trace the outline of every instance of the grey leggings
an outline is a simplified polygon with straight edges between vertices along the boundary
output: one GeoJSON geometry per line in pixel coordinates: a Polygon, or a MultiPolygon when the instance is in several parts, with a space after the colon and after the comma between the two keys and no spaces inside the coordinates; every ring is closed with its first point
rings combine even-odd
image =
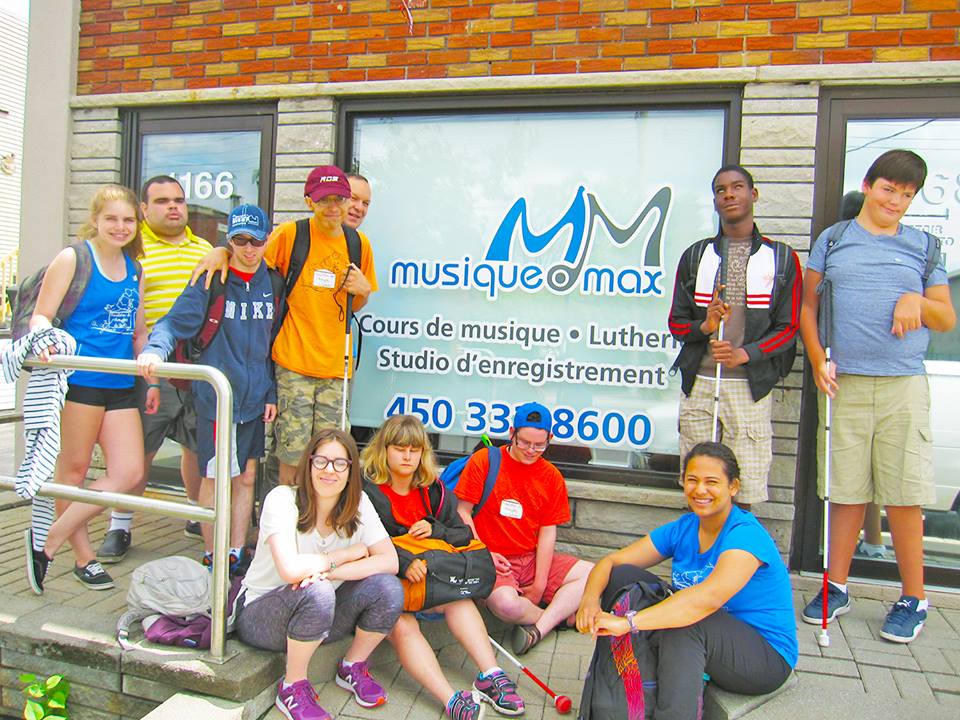
{"type": "Polygon", "coordinates": [[[301,588],[292,589],[287,583],[246,604],[240,612],[236,625],[240,639],[249,645],[266,650],[285,652],[288,639],[304,642],[323,641],[335,641],[352,634],[357,627],[365,631],[383,634],[389,633],[402,611],[403,595],[401,584],[395,575],[377,574],[358,581],[345,581],[335,590],[331,582],[322,580],[301,588]]]}

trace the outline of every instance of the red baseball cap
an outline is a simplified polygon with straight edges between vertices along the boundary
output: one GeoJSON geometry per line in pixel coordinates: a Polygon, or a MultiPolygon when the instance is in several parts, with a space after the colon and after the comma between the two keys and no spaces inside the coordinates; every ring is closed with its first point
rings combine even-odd
{"type": "Polygon", "coordinates": [[[345,173],[336,166],[327,165],[317,167],[311,171],[305,183],[304,190],[304,195],[310,198],[315,202],[326,196],[335,195],[347,198],[351,197],[351,189],[345,173]]]}

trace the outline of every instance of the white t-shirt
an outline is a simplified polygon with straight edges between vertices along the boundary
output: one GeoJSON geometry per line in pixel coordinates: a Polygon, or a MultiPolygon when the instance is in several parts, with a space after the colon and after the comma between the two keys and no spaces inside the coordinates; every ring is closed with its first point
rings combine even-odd
{"type": "MultiPolygon", "coordinates": [[[[278,486],[269,492],[264,500],[260,521],[259,537],[254,557],[243,581],[245,592],[245,605],[285,583],[278,572],[267,540],[273,535],[279,533],[295,533],[298,551],[305,554],[325,553],[359,543],[369,547],[389,537],[374,507],[366,494],[362,492],[359,505],[359,527],[352,537],[344,537],[332,532],[324,538],[316,529],[301,534],[296,528],[299,513],[296,501],[296,489],[291,486],[278,486]]],[[[344,581],[330,580],[335,588],[344,581]]]]}

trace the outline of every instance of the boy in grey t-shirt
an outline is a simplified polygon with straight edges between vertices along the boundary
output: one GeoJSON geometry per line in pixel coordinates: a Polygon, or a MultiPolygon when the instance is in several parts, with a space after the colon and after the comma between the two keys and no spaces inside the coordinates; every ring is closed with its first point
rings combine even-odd
{"type": "MultiPolygon", "coordinates": [[[[929,394],[923,362],[931,330],[945,332],[953,328],[956,320],[943,267],[936,268],[924,282],[927,242],[924,233],[899,223],[926,179],[926,164],[917,154],[906,150],[890,150],[879,157],[868,170],[861,187],[865,198],[859,214],[833,246],[828,248],[829,228],[820,235],[811,251],[805,275],[800,329],[818,390],[832,398],[831,498],[829,576],[827,622],[851,608],[846,581],[868,501],[885,506],[902,582],[902,596],[888,614],[880,634],[887,640],[906,644],[918,635],[925,621],[928,607],[923,584],[922,505],[934,500],[929,422],[929,394]],[[833,288],[832,363],[826,361],[818,319],[819,298],[817,290],[825,275],[833,288]]],[[[804,621],[818,625],[822,618],[822,596],[819,592],[801,613],[804,621]]],[[[821,429],[824,423],[825,401],[821,394],[821,429]]]]}

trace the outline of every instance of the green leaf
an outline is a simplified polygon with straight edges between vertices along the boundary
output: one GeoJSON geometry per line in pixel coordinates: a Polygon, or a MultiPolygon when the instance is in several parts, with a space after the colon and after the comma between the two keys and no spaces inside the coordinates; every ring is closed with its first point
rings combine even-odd
{"type": "Polygon", "coordinates": [[[65,698],[55,695],[50,697],[47,704],[48,708],[63,709],[65,706],[65,698]]]}
{"type": "Polygon", "coordinates": [[[64,715],[49,715],[44,719],[47,720],[68,720],[68,717],[64,715]]]}
{"type": "Polygon", "coordinates": [[[27,684],[34,683],[37,679],[35,675],[31,673],[24,673],[18,676],[21,683],[27,684]]]}
{"type": "Polygon", "coordinates": [[[55,674],[48,677],[45,683],[47,690],[51,690],[58,686],[63,679],[63,676],[59,674],[55,674]]]}
{"type": "Polygon", "coordinates": [[[25,720],[42,720],[45,713],[44,708],[40,704],[30,700],[27,700],[24,714],[25,720]]]}
{"type": "Polygon", "coordinates": [[[50,694],[51,702],[55,701],[59,703],[59,707],[64,707],[67,697],[68,693],[61,688],[59,688],[50,694]]]}
{"type": "Polygon", "coordinates": [[[35,698],[39,698],[44,697],[45,693],[44,688],[38,683],[34,683],[26,688],[25,691],[28,695],[35,698]]]}

